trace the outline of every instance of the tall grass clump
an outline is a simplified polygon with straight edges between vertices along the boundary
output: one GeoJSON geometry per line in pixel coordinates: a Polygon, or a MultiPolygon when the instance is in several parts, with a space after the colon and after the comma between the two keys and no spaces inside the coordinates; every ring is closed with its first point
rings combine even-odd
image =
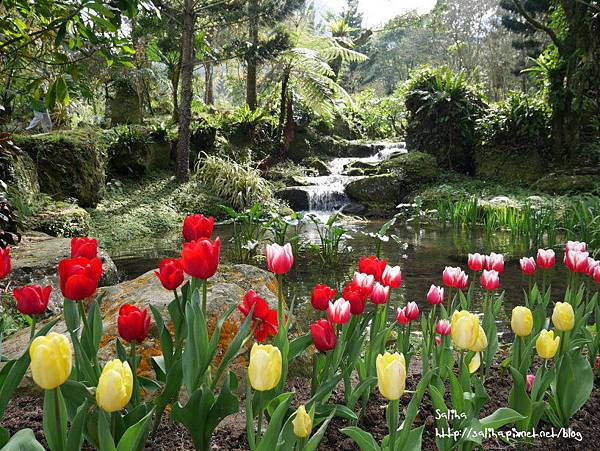
{"type": "Polygon", "coordinates": [[[273,195],[271,184],[261,176],[260,170],[252,166],[252,162],[240,163],[226,157],[210,156],[206,155],[204,159],[199,162],[197,169],[197,175],[212,193],[220,197],[237,210],[242,210],[248,208],[257,203],[264,205],[272,205],[275,201],[273,195]]]}

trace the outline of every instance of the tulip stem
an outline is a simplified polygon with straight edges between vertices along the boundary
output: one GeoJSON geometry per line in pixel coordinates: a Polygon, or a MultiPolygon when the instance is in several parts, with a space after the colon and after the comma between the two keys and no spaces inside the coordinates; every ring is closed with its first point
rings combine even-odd
{"type": "Polygon", "coordinates": [[[390,435],[389,444],[389,449],[392,451],[395,449],[395,443],[399,420],[399,400],[393,400],[388,402],[388,419],[389,437],[390,435]]]}
{"type": "Polygon", "coordinates": [[[263,405],[263,401],[262,392],[258,391],[255,396],[257,399],[258,411],[257,428],[257,432],[256,439],[257,441],[261,439],[262,434],[263,412],[264,410],[263,405]]]}
{"type": "Polygon", "coordinates": [[[282,273],[277,275],[278,289],[278,323],[279,327],[285,326],[284,322],[283,301],[283,277],[282,273]]]}
{"type": "Polygon", "coordinates": [[[206,321],[207,309],[207,279],[202,279],[202,312],[204,316],[204,317],[206,321]]]}
{"type": "Polygon", "coordinates": [[[130,344],[130,361],[131,369],[133,377],[133,387],[132,402],[133,406],[137,406],[139,403],[139,385],[137,375],[137,364],[136,347],[137,343],[134,339],[130,344]]]}
{"type": "Polygon", "coordinates": [[[37,319],[38,318],[34,315],[31,316],[32,319],[30,337],[30,342],[32,341],[35,335],[35,331],[37,319]]]}
{"type": "Polygon", "coordinates": [[[83,324],[84,329],[83,330],[81,334],[82,337],[85,331],[89,330],[89,326],[86,313],[84,307],[82,300],[81,302],[77,302],[79,313],[81,317],[83,324]]]}

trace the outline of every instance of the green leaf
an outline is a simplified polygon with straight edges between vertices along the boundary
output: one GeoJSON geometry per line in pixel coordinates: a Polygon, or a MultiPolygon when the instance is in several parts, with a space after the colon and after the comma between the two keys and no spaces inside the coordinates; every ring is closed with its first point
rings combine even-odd
{"type": "Polygon", "coordinates": [[[113,437],[112,438],[109,422],[109,414],[102,409],[98,409],[98,431],[99,451],[116,451],[116,446],[115,448],[113,437]]]}
{"type": "Polygon", "coordinates": [[[430,370],[423,376],[418,384],[415,392],[407,408],[401,431],[398,435],[397,442],[401,449],[408,445],[408,442],[412,426],[418,412],[422,399],[431,379],[434,370],[430,370]]]}
{"type": "Polygon", "coordinates": [[[490,415],[480,420],[481,425],[484,430],[490,428],[495,430],[508,424],[515,423],[521,420],[527,418],[514,410],[509,408],[504,407],[498,409],[490,415]]]}
{"type": "Polygon", "coordinates": [[[72,418],[70,429],[67,438],[66,451],[79,451],[83,445],[85,424],[88,418],[88,412],[93,402],[87,401],[79,406],[73,419],[72,418]]]}
{"type": "Polygon", "coordinates": [[[306,348],[312,344],[312,338],[310,334],[306,334],[296,338],[290,342],[289,346],[289,350],[288,359],[292,360],[302,353],[306,348]]]}
{"type": "Polygon", "coordinates": [[[288,413],[289,407],[293,393],[286,393],[279,396],[278,398],[279,404],[270,419],[267,429],[264,433],[256,449],[258,451],[271,451],[275,449],[277,444],[280,431],[288,413]]]}
{"type": "Polygon", "coordinates": [[[324,435],[331,420],[336,413],[336,410],[331,412],[331,413],[321,425],[317,431],[309,440],[304,447],[302,451],[315,451],[317,448],[324,435]]]}
{"type": "Polygon", "coordinates": [[[60,451],[64,450],[66,445],[67,423],[67,410],[59,387],[51,390],[45,390],[43,416],[43,425],[44,435],[52,451],[60,451]]]}
{"type": "Polygon", "coordinates": [[[355,426],[351,426],[342,429],[339,431],[347,435],[354,440],[359,447],[361,451],[380,451],[381,449],[371,434],[355,426]]]}
{"type": "Polygon", "coordinates": [[[154,409],[151,409],[150,412],[135,424],[127,429],[121,438],[117,447],[117,451],[138,451],[143,449],[149,429],[150,421],[151,418],[154,413],[154,409]]]}
{"type": "Polygon", "coordinates": [[[397,451],[420,451],[422,447],[422,434],[424,429],[424,425],[410,431],[406,444],[402,447],[396,446],[397,451]]]}
{"type": "Polygon", "coordinates": [[[556,382],[553,394],[557,399],[562,421],[564,427],[567,427],[570,419],[585,403],[590,397],[593,386],[593,372],[587,359],[582,354],[576,353],[572,358],[569,353],[565,353],[560,362],[556,377],[556,382]]]}
{"type": "Polygon", "coordinates": [[[45,451],[43,446],[37,441],[34,434],[32,430],[28,428],[20,430],[13,435],[8,442],[2,449],[2,451],[45,451]]]}

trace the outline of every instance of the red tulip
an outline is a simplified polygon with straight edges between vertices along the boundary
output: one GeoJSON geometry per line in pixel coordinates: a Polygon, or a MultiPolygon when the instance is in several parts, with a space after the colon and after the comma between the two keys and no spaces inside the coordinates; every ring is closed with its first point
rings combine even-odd
{"type": "Polygon", "coordinates": [[[183,224],[182,233],[185,241],[188,242],[203,239],[207,239],[211,237],[213,230],[215,219],[211,216],[207,218],[201,214],[193,214],[195,215],[190,215],[185,218],[183,224]]]}
{"type": "Polygon", "coordinates": [[[600,284],[600,266],[596,266],[592,275],[593,278],[596,283],[600,284]]]}
{"type": "Polygon", "coordinates": [[[494,270],[484,270],[481,276],[480,281],[482,288],[489,290],[496,290],[499,286],[499,273],[494,270]]]}
{"type": "Polygon", "coordinates": [[[528,374],[526,377],[527,392],[531,392],[533,385],[535,381],[535,375],[532,374],[528,374]]]}
{"type": "Polygon", "coordinates": [[[390,287],[382,285],[378,282],[376,282],[373,287],[370,297],[371,301],[375,304],[384,304],[388,301],[390,287]]]}
{"type": "Polygon", "coordinates": [[[480,271],[484,269],[486,261],[486,257],[485,256],[478,253],[474,253],[474,254],[469,253],[468,256],[468,266],[470,270],[475,271],[480,271]]]}
{"type": "Polygon", "coordinates": [[[375,279],[373,275],[367,275],[369,274],[355,272],[352,280],[352,284],[357,286],[361,288],[365,293],[365,297],[369,296],[372,290],[375,279]]]}
{"type": "Polygon", "coordinates": [[[410,321],[412,321],[417,319],[419,315],[419,309],[416,303],[414,302],[410,302],[404,307],[406,318],[410,321]]]}
{"type": "Polygon", "coordinates": [[[363,313],[366,304],[366,300],[370,292],[363,288],[353,283],[350,283],[343,288],[342,297],[350,303],[351,307],[351,313],[354,315],[359,315],[363,313]]]}
{"type": "Polygon", "coordinates": [[[360,273],[368,274],[373,276],[376,281],[380,282],[382,277],[383,273],[387,266],[387,261],[378,259],[376,256],[370,256],[368,257],[362,257],[359,262],[358,268],[360,273]]]}
{"type": "Polygon", "coordinates": [[[406,313],[404,308],[400,308],[400,306],[397,310],[397,314],[396,316],[397,322],[401,325],[405,325],[409,323],[410,322],[406,316],[406,313]]]}
{"type": "Polygon", "coordinates": [[[564,258],[564,262],[570,271],[580,273],[586,273],[588,266],[588,260],[589,254],[586,252],[575,250],[570,250],[565,253],[564,258]]]}
{"type": "Polygon", "coordinates": [[[318,284],[313,288],[311,299],[311,305],[318,310],[323,311],[328,310],[329,302],[332,301],[337,291],[333,289],[326,285],[318,284]]]}
{"type": "Polygon", "coordinates": [[[6,277],[11,270],[10,247],[3,248],[5,249],[0,248],[0,279],[6,277]]]}
{"type": "Polygon", "coordinates": [[[290,243],[286,243],[283,247],[275,243],[273,244],[267,245],[266,249],[267,263],[269,271],[280,275],[289,272],[294,262],[293,252],[290,243]]]}
{"type": "Polygon", "coordinates": [[[555,252],[551,249],[543,250],[545,249],[538,249],[537,258],[537,263],[539,267],[544,269],[551,268],[555,266],[555,252]]]}
{"type": "Polygon", "coordinates": [[[184,280],[183,268],[179,259],[171,258],[167,258],[160,261],[159,271],[155,271],[156,275],[165,289],[173,291],[177,289],[182,284],[184,280]]]}
{"type": "Polygon", "coordinates": [[[504,269],[504,259],[503,254],[497,254],[493,252],[488,256],[486,256],[486,270],[493,270],[501,274],[504,269]]]}
{"type": "Polygon", "coordinates": [[[430,304],[434,305],[443,303],[444,292],[444,288],[439,286],[436,286],[432,284],[428,292],[427,296],[427,300],[430,304]]]}
{"type": "Polygon", "coordinates": [[[207,279],[213,276],[217,271],[219,260],[219,255],[221,243],[218,237],[214,241],[207,239],[203,239],[184,243],[181,255],[181,259],[183,270],[192,277],[200,279],[207,279]]]}
{"type": "Polygon", "coordinates": [[[442,343],[442,339],[437,334],[435,337],[435,344],[436,346],[440,346],[442,343]]]}
{"type": "Polygon", "coordinates": [[[118,332],[122,339],[128,342],[135,342],[140,343],[144,341],[149,334],[150,324],[150,315],[148,309],[141,310],[136,306],[129,304],[124,304],[119,308],[118,325],[118,332]]]}
{"type": "Polygon", "coordinates": [[[396,266],[392,267],[388,265],[383,272],[381,281],[383,285],[385,285],[393,289],[397,288],[401,285],[402,281],[402,275],[400,267],[396,266]]]}
{"type": "Polygon", "coordinates": [[[336,345],[336,335],[333,327],[331,323],[323,318],[314,322],[310,327],[310,332],[312,340],[315,346],[319,351],[324,352],[334,349],[336,345]]]}
{"type": "Polygon", "coordinates": [[[328,311],[328,315],[329,321],[335,324],[343,324],[347,323],[350,319],[351,313],[351,303],[343,298],[340,298],[334,302],[329,303],[328,311]]]}
{"type": "Polygon", "coordinates": [[[75,301],[82,300],[94,294],[96,290],[102,274],[102,261],[98,258],[88,259],[79,257],[79,258],[61,260],[58,266],[61,292],[65,298],[75,301]]]}
{"type": "Polygon", "coordinates": [[[47,307],[49,301],[49,297],[52,290],[52,286],[47,286],[43,288],[39,285],[32,285],[13,289],[13,295],[17,302],[17,308],[21,313],[29,315],[36,315],[44,313],[47,307]]]}
{"type": "Polygon", "coordinates": [[[83,237],[77,238],[71,238],[71,258],[75,258],[82,257],[88,259],[92,259],[97,257],[98,247],[97,241],[95,238],[83,237]]]}
{"type": "Polygon", "coordinates": [[[468,277],[464,271],[459,267],[445,267],[442,277],[443,283],[447,286],[456,288],[461,289],[466,289],[468,282],[468,277]]]}
{"type": "Polygon", "coordinates": [[[587,250],[587,245],[585,242],[573,241],[568,241],[565,246],[565,252],[576,251],[582,252],[586,252],[587,250]]]}
{"type": "Polygon", "coordinates": [[[270,309],[267,302],[258,296],[254,290],[249,290],[245,295],[238,309],[244,316],[248,316],[254,306],[252,321],[255,337],[258,342],[263,342],[267,339],[269,335],[276,335],[278,328],[277,310],[270,309]]]}
{"type": "Polygon", "coordinates": [[[520,260],[520,265],[522,273],[529,276],[530,275],[534,274],[536,270],[536,264],[534,258],[532,257],[526,258],[528,257],[522,257],[520,260]]]}
{"type": "Polygon", "coordinates": [[[451,324],[449,320],[446,320],[442,319],[437,322],[436,327],[436,333],[442,335],[446,336],[450,334],[451,332],[451,324]]]}

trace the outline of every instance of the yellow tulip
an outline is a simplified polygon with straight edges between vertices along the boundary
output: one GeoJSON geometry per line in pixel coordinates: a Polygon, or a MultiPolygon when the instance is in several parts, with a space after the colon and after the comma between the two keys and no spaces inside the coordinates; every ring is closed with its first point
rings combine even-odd
{"type": "Polygon", "coordinates": [[[118,359],[114,359],[106,364],[103,369],[100,377],[96,391],[96,403],[104,410],[110,413],[121,410],[128,404],[132,396],[133,384],[133,375],[128,362],[122,362],[118,359]]]}
{"type": "Polygon", "coordinates": [[[475,343],[469,350],[478,353],[482,351],[486,348],[488,344],[487,337],[485,333],[485,332],[481,326],[479,326],[478,332],[477,339],[475,343]]]}
{"type": "Polygon", "coordinates": [[[307,413],[304,405],[300,405],[297,410],[294,420],[292,421],[293,425],[293,430],[295,435],[300,438],[305,438],[311,435],[312,427],[312,420],[309,414],[307,413]]]}
{"type": "Polygon", "coordinates": [[[523,337],[531,334],[533,325],[533,318],[531,310],[529,308],[522,306],[516,306],[512,311],[511,323],[511,327],[515,335],[523,337]]]}
{"type": "Polygon", "coordinates": [[[555,305],[552,316],[552,322],[557,330],[564,332],[567,332],[573,329],[575,321],[574,311],[570,303],[557,302],[555,305]]]}
{"type": "Polygon", "coordinates": [[[406,367],[404,355],[397,353],[391,354],[387,352],[377,356],[376,363],[377,377],[379,390],[384,397],[390,401],[399,399],[404,394],[406,379],[406,367]]]}
{"type": "Polygon", "coordinates": [[[282,357],[279,349],[271,345],[260,345],[255,343],[251,350],[248,371],[248,375],[252,388],[258,391],[267,391],[273,389],[280,382],[282,367],[282,357]]]}
{"type": "Polygon", "coordinates": [[[481,359],[480,354],[478,351],[473,357],[469,363],[468,369],[471,374],[475,373],[479,368],[481,364],[481,359]]]}
{"type": "Polygon", "coordinates": [[[31,344],[29,351],[31,362],[31,371],[33,379],[37,385],[44,389],[48,390],[56,388],[66,382],[71,373],[72,367],[72,347],[66,336],[51,331],[48,335],[35,338],[31,344]]]}
{"type": "Polygon", "coordinates": [[[479,318],[475,315],[465,310],[454,312],[451,319],[451,334],[452,340],[456,348],[463,350],[469,350],[475,346],[477,342],[480,328],[479,322],[479,318]]]}
{"type": "Polygon", "coordinates": [[[555,355],[558,349],[560,342],[560,337],[554,337],[554,332],[543,329],[540,333],[536,341],[536,349],[539,356],[544,359],[552,359],[555,355]]]}

